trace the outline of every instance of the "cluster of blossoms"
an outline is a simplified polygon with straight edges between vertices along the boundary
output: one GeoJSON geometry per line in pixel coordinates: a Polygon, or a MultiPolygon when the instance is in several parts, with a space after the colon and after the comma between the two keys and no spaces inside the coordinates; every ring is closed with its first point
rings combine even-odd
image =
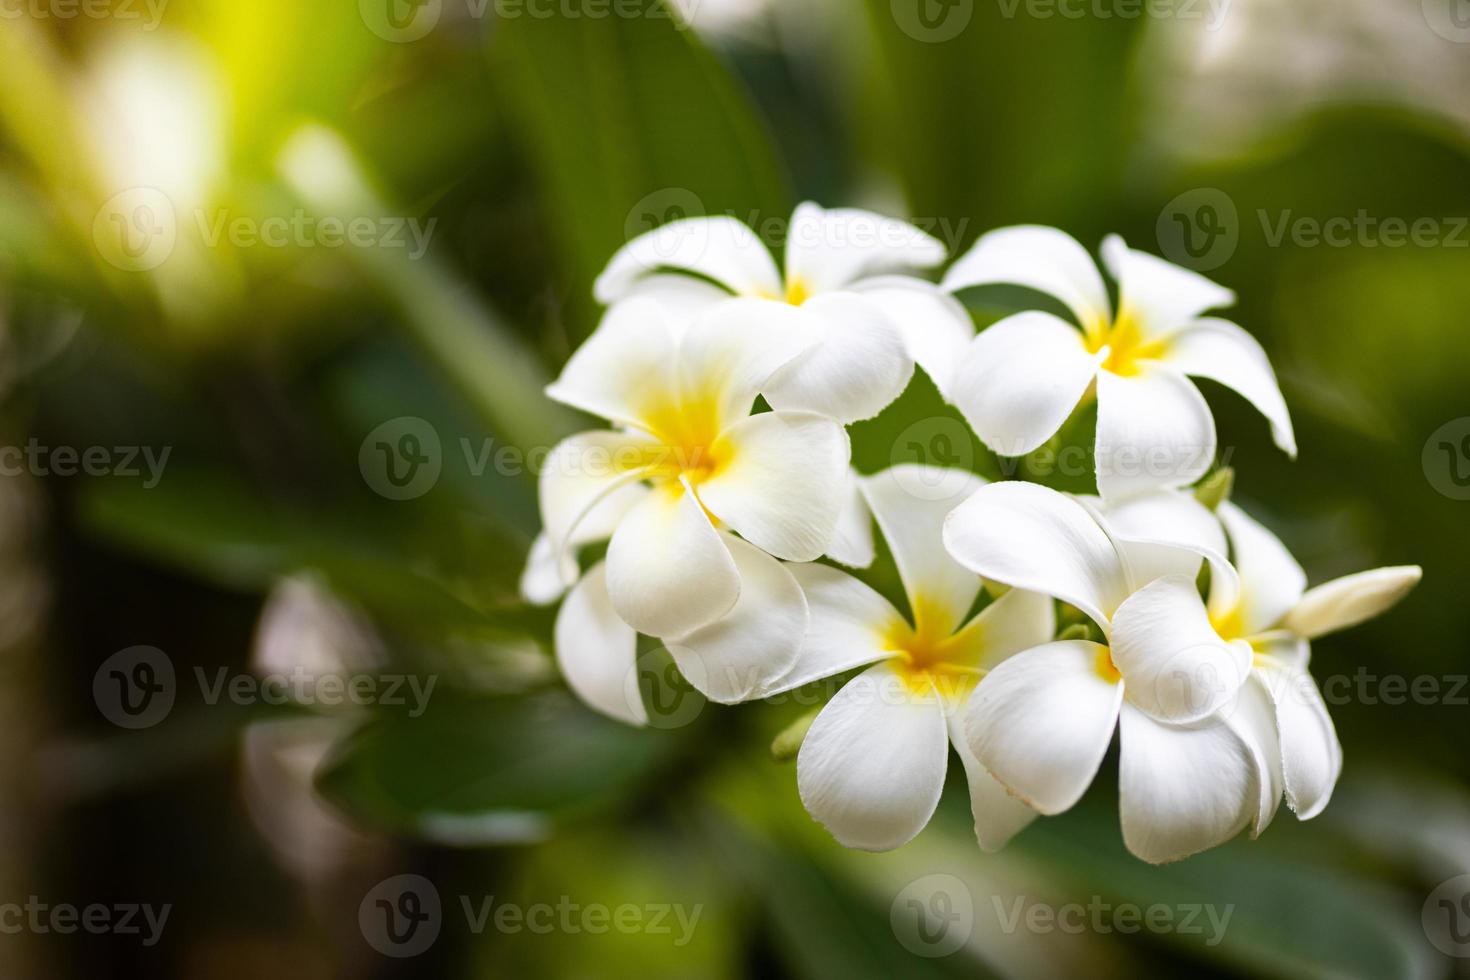
{"type": "Polygon", "coordinates": [[[1173,861],[1268,825],[1283,797],[1303,820],[1325,807],[1343,762],[1332,723],[1307,669],[1310,640],[1385,611],[1419,580],[1418,567],[1380,568],[1307,589],[1304,572],[1276,537],[1235,505],[1190,492],[1215,462],[1215,422],[1191,375],[1229,385],[1266,416],[1278,447],[1296,453],[1291,420],[1264,350],[1236,324],[1202,315],[1234,300],[1228,289],[1108,238],[1101,253],[1118,289],[1115,315],[1104,280],[1083,246],[1058,229],[1018,226],[987,233],[936,282],[922,276],[946,262],[946,248],[912,225],[863,211],[799,205],[791,221],[782,269],[748,227],[728,217],[677,220],[634,239],[616,253],[594,286],[606,317],[547,393],[612,423],[560,443],[540,476],[541,532],[521,583],[529,600],[562,603],[553,642],[566,683],[592,708],[634,725],[648,722],[636,679],[637,634],[658,638],[692,686],[722,704],[758,699],[857,670],[813,720],[797,754],[797,781],[804,806],[844,845],[876,851],[900,846],[922,830],[938,804],[952,745],[965,768],[980,847],[994,851],[1037,816],[1068,810],[1086,790],[1119,730],[1121,823],[1127,847],[1147,862],[1173,861]],[[917,364],[993,452],[1018,457],[1045,445],[1081,405],[1096,398],[1096,496],[1067,495],[1035,483],[986,481],[969,471],[905,464],[865,477],[852,470],[846,425],[878,414],[905,389],[917,364]],[[1015,284],[1052,295],[1076,318],[1024,311],[978,332],[954,292],[981,284],[1015,284]],[[874,522],[892,554],[908,600],[905,612],[838,566],[865,567],[875,558],[874,522]],[[605,559],[582,569],[577,549],[607,540],[605,559]]]}

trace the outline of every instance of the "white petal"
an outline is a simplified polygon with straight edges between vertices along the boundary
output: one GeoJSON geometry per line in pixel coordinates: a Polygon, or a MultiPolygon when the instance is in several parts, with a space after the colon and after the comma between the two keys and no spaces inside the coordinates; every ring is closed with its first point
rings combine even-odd
{"type": "Polygon", "coordinates": [[[948,759],[947,731],[944,712],[934,691],[914,692],[886,663],[875,665],[847,684],[821,711],[802,744],[797,759],[799,795],[808,812],[845,846],[874,851],[893,849],[913,838],[929,821],[941,795],[948,759]]]}
{"type": "Polygon", "coordinates": [[[892,631],[904,623],[903,618],[886,599],[857,579],[836,569],[817,564],[793,564],[786,567],[801,586],[810,612],[810,621],[797,661],[789,672],[766,690],[764,694],[775,694],[893,656],[885,641],[892,631]]]}
{"type": "Polygon", "coordinates": [[[946,250],[942,243],[908,222],[853,208],[825,209],[811,202],[802,202],[794,212],[785,252],[785,269],[788,286],[798,284],[810,293],[841,289],[859,279],[884,273],[913,271],[933,267],[945,261],[946,250]]]}
{"type": "Polygon", "coordinates": [[[597,416],[625,424],[642,426],[651,396],[675,390],[677,346],[680,333],[665,310],[654,300],[634,297],[609,309],[592,335],[574,352],[558,378],[545,389],[549,397],[597,416]]]}
{"type": "Polygon", "coordinates": [[[714,622],[666,645],[687,680],[708,699],[721,703],[735,703],[752,698],[790,671],[797,659],[808,624],[808,607],[801,587],[787,568],[764,552],[730,535],[723,536],[740,576],[740,597],[728,613],[714,622]]]}
{"type": "Polygon", "coordinates": [[[950,741],[962,761],[970,792],[971,806],[977,842],[984,852],[993,853],[1002,849],[1016,833],[1028,826],[1038,815],[1036,811],[1008,792],[1005,787],[988,772],[969,748],[961,714],[955,713],[948,717],[950,741]]]}
{"type": "Polygon", "coordinates": [[[1279,807],[1284,789],[1281,748],[1277,728],[1276,708],[1266,681],[1258,671],[1253,671],[1240,690],[1238,699],[1222,719],[1232,727],[1251,749],[1258,776],[1259,799],[1256,812],[1252,819],[1252,837],[1258,836],[1270,823],[1279,807]]]}
{"type": "Polygon", "coordinates": [[[964,621],[982,586],[977,575],[950,557],[943,547],[943,527],[946,516],[987,482],[982,478],[966,471],[903,463],[861,480],[861,488],[895,559],[914,616],[924,621],[914,625],[940,636],[948,635],[964,621]]]}
{"type": "Polygon", "coordinates": [[[1120,236],[1113,235],[1104,240],[1101,251],[1104,263],[1119,286],[1120,317],[1131,314],[1136,320],[1145,340],[1166,337],[1183,328],[1207,310],[1230,305],[1236,300],[1233,292],[1192,271],[1169,263],[1153,255],[1128,248],[1120,236]]]}
{"type": "Polygon", "coordinates": [[[546,533],[542,532],[536,536],[529,551],[526,564],[520,579],[520,593],[526,601],[536,605],[550,605],[562,596],[570,583],[576,580],[578,573],[577,563],[566,552],[560,551],[546,533]]]}
{"type": "Polygon", "coordinates": [[[982,331],[969,346],[955,371],[953,400],[982,441],[996,453],[1016,457],[1033,451],[1058,431],[1091,385],[1106,352],[1088,353],[1079,330],[1048,313],[1027,312],[1011,316],[982,331]]]}
{"type": "Polygon", "coordinates": [[[1196,728],[1180,728],[1159,723],[1125,702],[1120,717],[1120,814],[1125,844],[1135,856],[1154,864],[1176,861],[1228,841],[1249,823],[1258,811],[1260,795],[1257,772],[1251,748],[1229,725],[1218,723],[1196,728]]]}
{"type": "Polygon", "coordinates": [[[1342,751],[1330,715],[1313,679],[1304,671],[1276,660],[1263,658],[1259,670],[1265,679],[1275,703],[1287,802],[1300,819],[1311,819],[1326,807],[1342,768],[1342,751]]]}
{"type": "Polygon", "coordinates": [[[1192,485],[1208,470],[1216,451],[1215,427],[1208,405],[1192,382],[1170,369],[1144,363],[1137,374],[1125,377],[1103,369],[1097,376],[1098,413],[1095,452],[1099,490],[1103,497],[1110,500],[1165,487],[1192,485]]]}
{"type": "Polygon", "coordinates": [[[1221,319],[1207,318],[1196,321],[1172,339],[1162,360],[1181,373],[1209,378],[1230,387],[1246,398],[1270,423],[1273,440],[1277,446],[1294,458],[1297,450],[1291,419],[1269,359],[1257,340],[1236,324],[1221,319]]]}
{"type": "Polygon", "coordinates": [[[1122,544],[1134,584],[1141,586],[1161,577],[1176,575],[1193,578],[1199,574],[1203,558],[1209,558],[1215,574],[1232,578],[1236,574],[1226,558],[1228,547],[1223,527],[1217,517],[1188,491],[1158,490],[1106,504],[1096,498],[1078,498],[1098,506],[1113,537],[1122,544]]]}
{"type": "Polygon", "coordinates": [[[912,376],[913,365],[897,329],[877,306],[855,293],[839,292],[816,295],[798,309],[819,334],[818,342],[771,377],[761,390],[775,409],[814,411],[847,423],[873,417],[901,394],[912,376]]]}
{"type": "Polygon", "coordinates": [[[1210,611],[1217,619],[1233,615],[1240,625],[1243,635],[1253,635],[1274,628],[1302,600],[1306,583],[1305,572],[1276,536],[1234,504],[1228,501],[1220,504],[1216,511],[1229,536],[1232,551],[1231,559],[1239,574],[1239,595],[1231,594],[1227,581],[1211,588],[1210,611]]]}
{"type": "Polygon", "coordinates": [[[875,554],[871,513],[859,485],[860,475],[854,470],[849,470],[847,486],[843,493],[842,504],[832,542],[827,551],[826,556],[848,567],[865,568],[872,564],[875,554]]]}
{"type": "Polygon", "coordinates": [[[1107,678],[1098,668],[1106,663],[1107,647],[1085,641],[1058,641],[1024,651],[1002,662],[980,682],[964,710],[968,745],[984,766],[1012,792],[1040,812],[1049,815],[1065,811],[1077,802],[1093,779],[1111,741],[1123,695],[1123,686],[1107,678]]]}
{"type": "Polygon", "coordinates": [[[626,302],[638,297],[656,302],[675,323],[687,323],[716,303],[731,298],[730,292],[706,280],[682,273],[658,273],[639,279],[630,288],[621,301],[626,302]]]}
{"type": "Polygon", "coordinates": [[[781,294],[780,275],[768,250],[753,230],[731,216],[687,218],[671,222],[637,236],[616,252],[594,284],[594,294],[600,303],[611,303],[625,295],[640,278],[666,268],[682,269],[705,276],[742,295],[775,297],[781,294]]]}
{"type": "Polygon", "coordinates": [[[1386,611],[1402,599],[1422,578],[1422,569],[1418,566],[1395,566],[1375,569],[1341,577],[1308,590],[1298,605],[1286,615],[1284,627],[1310,639],[1359,624],[1386,611]]]}
{"type": "Polygon", "coordinates": [[[897,276],[880,276],[855,283],[851,289],[879,308],[898,332],[909,357],[922,368],[946,400],[953,400],[953,373],[976,332],[973,321],[962,304],[933,284],[913,277],[897,276]]]}
{"type": "Polygon", "coordinates": [[[1227,643],[1216,634],[1192,579],[1174,576],[1155,580],[1129,597],[1113,614],[1112,657],[1127,686],[1128,700],[1157,719],[1175,723],[1198,721],[1232,702],[1249,672],[1251,652],[1244,642],[1227,643]]]}
{"type": "Polygon", "coordinates": [[[981,236],[974,246],[954,263],[943,278],[942,287],[951,292],[972,286],[991,284],[1015,284],[1038,290],[1057,298],[1071,309],[1082,325],[1112,321],[1106,288],[1094,262],[1083,246],[1066,233],[1054,228],[1039,226],[1015,226],[995,230],[981,236]]]}
{"type": "Polygon", "coordinates": [[[734,606],[741,588],[735,563],[692,491],[662,487],[646,496],[627,514],[612,537],[607,554],[607,585],[614,606],[623,619],[639,632],[658,637],[682,636],[721,617],[734,606]]]}
{"type": "Polygon", "coordinates": [[[809,314],[787,304],[763,300],[734,298],[712,305],[700,314],[681,336],[678,357],[680,410],[685,413],[707,411],[712,407],[718,421],[724,425],[749,414],[757,393],[784,367],[802,356],[821,340],[818,324],[809,314]]]}
{"type": "Polygon", "coordinates": [[[558,613],[554,629],[554,642],[557,663],[570,688],[589,706],[615,719],[638,725],[647,724],[647,715],[636,685],[628,683],[636,661],[636,633],[614,610],[607,589],[605,563],[598,563],[589,570],[571,591],[558,613]]]}
{"type": "Polygon", "coordinates": [[[594,430],[574,435],[557,444],[548,455],[538,476],[538,494],[543,527],[558,551],[609,537],[628,509],[639,501],[647,489],[637,483],[641,473],[661,456],[660,445],[642,434],[608,430],[594,430]]]}
{"type": "Polygon", "coordinates": [[[709,511],[752,543],[778,557],[793,561],[811,561],[830,546],[843,503],[842,492],[848,476],[849,446],[845,430],[831,419],[810,413],[778,411],[749,416],[722,432],[714,453],[724,464],[699,486],[700,499],[709,511]]]}
{"type": "Polygon", "coordinates": [[[1058,492],[1035,484],[1008,481],[983,487],[953,511],[944,524],[944,547],[954,559],[976,573],[1010,586],[1053,596],[1078,607],[1103,627],[1129,591],[1126,575],[1112,541],[1080,503],[1058,492]]]}

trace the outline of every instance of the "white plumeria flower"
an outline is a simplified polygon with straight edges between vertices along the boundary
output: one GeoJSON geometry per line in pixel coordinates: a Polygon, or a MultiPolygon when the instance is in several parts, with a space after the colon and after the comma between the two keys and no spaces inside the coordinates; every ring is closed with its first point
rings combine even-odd
{"type": "Polygon", "coordinates": [[[908,464],[862,479],[861,489],[894,556],[913,617],[909,620],[869,586],[838,570],[818,564],[789,566],[806,595],[812,618],[800,656],[790,673],[767,693],[784,691],[864,665],[873,665],[844,686],[822,710],[806,734],[797,759],[799,793],[808,811],[845,846],[882,851],[906,843],[928,823],[941,796],[951,743],[960,756],[969,781],[977,838],[985,850],[997,850],[1037,815],[1014,798],[976,761],[965,742],[959,711],[980,676],[1010,655],[1048,640],[1055,632],[1051,598],[1011,589],[973,618],[968,617],[981,589],[980,579],[947,557],[940,539],[945,514],[986,481],[967,472],[908,464]],[[921,484],[922,498],[910,492],[921,484]]]}
{"type": "Polygon", "coordinates": [[[1235,505],[1225,501],[1216,511],[1228,533],[1238,580],[1224,579],[1210,588],[1209,610],[1216,632],[1226,640],[1247,642],[1254,651],[1252,676],[1230,721],[1255,742],[1268,763],[1271,779],[1257,824],[1261,828],[1270,820],[1283,795],[1299,819],[1310,819],[1325,809],[1342,768],[1342,750],[1323,699],[1307,670],[1311,639],[1358,624],[1384,612],[1404,597],[1423,576],[1419,566],[1385,567],[1342,577],[1308,590],[1304,571],[1277,537],[1235,505]]]}
{"type": "Polygon", "coordinates": [[[596,299],[612,305],[630,296],[651,297],[687,314],[733,294],[762,301],[764,309],[784,322],[793,308],[821,340],[811,351],[768,379],[760,391],[774,408],[817,411],[848,423],[874,416],[904,391],[916,361],[947,397],[954,366],[975,332],[965,308],[936,286],[907,273],[939,266],[947,255],[942,243],[909,223],[857,209],[824,209],[809,202],[798,205],[792,217],[785,249],[784,275],[755,232],[729,215],[676,220],[638,236],[617,252],[594,284],[596,299]],[[685,274],[659,273],[671,269],[685,274]]]}
{"type": "Polygon", "coordinates": [[[577,572],[568,552],[580,543],[610,535],[606,558],[580,578],[559,613],[554,636],[558,662],[571,688],[595,709],[634,723],[647,722],[643,704],[628,692],[638,632],[664,639],[688,680],[714,701],[740,701],[790,668],[806,624],[806,605],[796,581],[774,556],[791,561],[813,561],[832,544],[849,481],[849,445],[844,428],[829,418],[800,410],[750,414],[759,386],[812,342],[799,323],[752,312],[750,302],[731,298],[684,327],[669,321],[658,304],[628,302],[612,310],[547,391],[551,397],[624,426],[574,435],[554,448],[540,477],[540,499],[545,540],[534,549],[528,579],[543,587],[554,575],[568,582],[577,572]]]}
{"type": "Polygon", "coordinates": [[[1103,631],[1107,644],[1078,640],[1054,641],[1014,655],[989,673],[978,686],[965,712],[969,743],[977,758],[1010,790],[1045,815],[1070,809],[1092,782],[1117,727],[1121,735],[1120,806],[1124,841],[1133,854],[1154,864],[1180,859],[1228,840],[1253,820],[1261,796],[1262,762],[1246,739],[1215,716],[1233,701],[1248,672],[1251,650],[1244,642],[1227,643],[1215,633],[1193,580],[1201,562],[1197,555],[1168,556],[1167,543],[1200,523],[1179,494],[1132,505],[1154,511],[1132,517],[1160,529],[1139,547],[1118,544],[1105,524],[1080,501],[1038,485],[1006,481],[981,488],[951,514],[943,529],[946,548],[960,564],[992,580],[1057,597],[1089,615],[1103,631]]]}
{"type": "Polygon", "coordinates": [[[1084,248],[1064,231],[1040,226],[1016,226],[987,233],[949,269],[941,286],[951,291],[984,284],[1016,284],[1047,293],[1064,303],[1078,320],[1075,325],[1041,311],[1012,315],[980,333],[965,355],[954,379],[954,400],[981,439],[996,452],[1012,457],[1032,452],[1053,436],[1094,386],[1098,404],[1095,454],[1099,492],[1108,499],[1151,489],[1190,485],[1207,471],[1217,449],[1215,427],[1209,407],[1188,375],[1210,378],[1238,391],[1268,419],[1276,445],[1294,457],[1296,449],[1291,421],[1269,360],[1258,342],[1236,324],[1200,314],[1234,302],[1234,293],[1202,276],[1126,246],[1121,237],[1109,236],[1102,245],[1102,257],[1119,288],[1119,311],[1115,318],[1102,276],[1084,248]]]}

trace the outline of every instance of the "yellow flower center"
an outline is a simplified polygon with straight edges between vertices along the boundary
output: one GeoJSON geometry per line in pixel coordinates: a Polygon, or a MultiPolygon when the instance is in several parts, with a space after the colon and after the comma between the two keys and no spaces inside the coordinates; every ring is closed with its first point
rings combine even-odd
{"type": "Polygon", "coordinates": [[[734,449],[719,437],[724,428],[720,399],[714,393],[680,397],[670,397],[661,393],[644,408],[641,419],[661,445],[649,447],[641,464],[649,468],[648,479],[655,481],[677,481],[682,475],[695,485],[716,475],[729,461],[734,449]]]}
{"type": "Polygon", "coordinates": [[[1098,651],[1094,665],[1094,670],[1097,675],[1109,683],[1116,684],[1121,681],[1121,675],[1112,658],[1110,648],[1102,645],[1098,651]]]}
{"type": "Polygon", "coordinates": [[[1124,376],[1133,376],[1139,373],[1142,361],[1162,359],[1168,348],[1168,341],[1163,339],[1147,339],[1141,323],[1131,309],[1124,305],[1110,325],[1099,318],[1084,323],[1084,339],[1089,352],[1096,353],[1106,345],[1110,351],[1102,366],[1110,372],[1124,376]]]}
{"type": "Polygon", "coordinates": [[[812,295],[802,279],[794,278],[786,285],[785,302],[794,306],[800,306],[812,295]]]}
{"type": "Polygon", "coordinates": [[[966,699],[980,678],[981,672],[972,655],[975,645],[972,630],[969,642],[961,646],[954,633],[940,628],[934,607],[920,597],[914,604],[915,625],[897,617],[882,633],[881,642],[884,648],[894,652],[889,664],[915,694],[927,694],[932,688],[945,700],[953,703],[966,699]]]}

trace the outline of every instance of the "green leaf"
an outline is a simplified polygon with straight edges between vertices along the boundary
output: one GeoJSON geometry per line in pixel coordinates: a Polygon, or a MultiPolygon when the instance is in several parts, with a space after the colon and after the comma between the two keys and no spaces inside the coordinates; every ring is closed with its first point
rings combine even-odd
{"type": "Polygon", "coordinates": [[[646,781],[673,742],[655,732],[630,728],[592,713],[559,692],[530,697],[437,701],[418,719],[400,713],[375,720],[339,745],[318,775],[318,788],[327,798],[356,818],[401,834],[476,843],[537,839],[548,834],[556,822],[592,809],[646,781]]]}
{"type": "Polygon", "coordinates": [[[747,97],[691,30],[679,23],[664,0],[638,0],[636,15],[605,17],[521,17],[500,22],[492,42],[492,57],[515,131],[533,172],[539,176],[541,203],[562,254],[563,295],[583,335],[593,323],[592,281],[616,249],[634,235],[676,217],[730,212],[743,219],[785,220],[791,202],[776,154],[747,97]]]}

